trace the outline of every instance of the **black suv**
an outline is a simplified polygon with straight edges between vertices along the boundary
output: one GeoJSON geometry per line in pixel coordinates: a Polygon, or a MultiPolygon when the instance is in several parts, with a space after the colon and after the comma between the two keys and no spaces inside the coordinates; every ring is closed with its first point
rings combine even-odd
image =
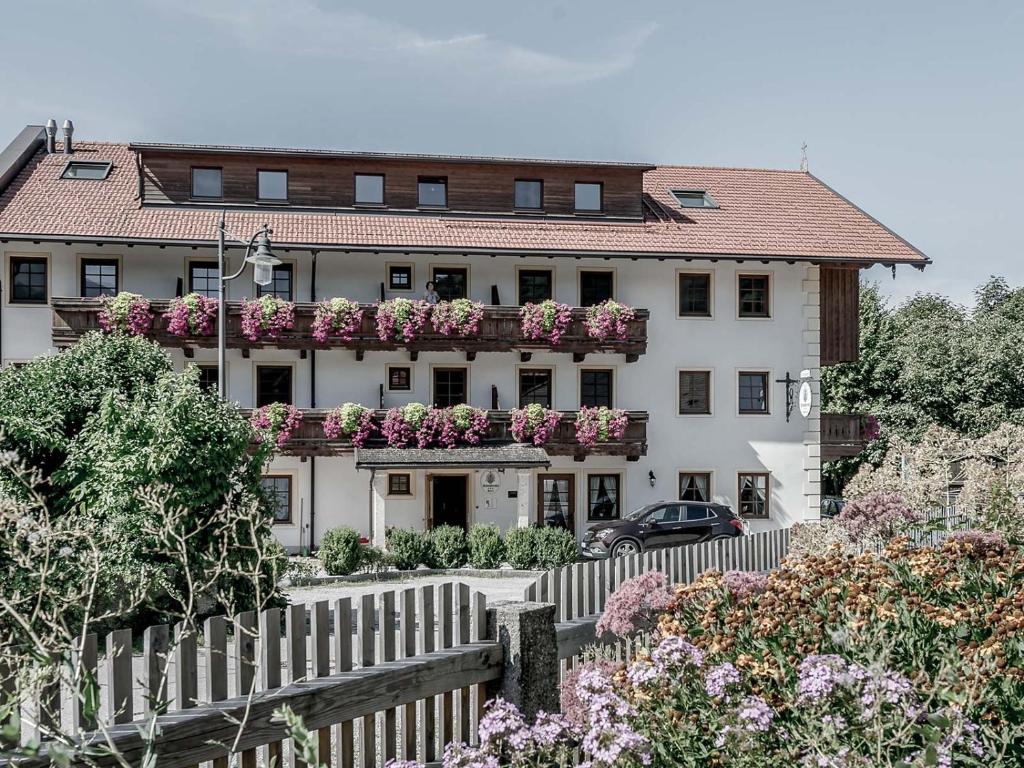
{"type": "Polygon", "coordinates": [[[652,549],[676,546],[744,535],[746,526],[729,507],[717,503],[684,501],[664,501],[644,506],[631,512],[620,520],[604,522],[590,526],[584,535],[581,548],[583,556],[589,558],[601,558],[636,554],[652,549]]]}

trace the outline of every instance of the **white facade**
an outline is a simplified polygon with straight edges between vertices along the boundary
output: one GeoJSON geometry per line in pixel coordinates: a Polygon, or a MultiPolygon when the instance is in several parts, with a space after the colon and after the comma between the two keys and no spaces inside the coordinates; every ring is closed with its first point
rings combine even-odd
{"type": "MultiPolygon", "coordinates": [[[[470,363],[462,353],[421,352],[414,363],[407,352],[367,352],[362,362],[349,350],[316,351],[316,407],[328,409],[350,400],[375,408],[389,363],[412,367],[412,392],[385,393],[385,408],[414,401],[431,403],[431,368],[439,366],[467,367],[470,404],[490,408],[492,384],[498,387],[500,409],[518,406],[517,368],[550,368],[553,372],[553,407],[562,411],[579,408],[579,370],[590,367],[613,368],[614,407],[649,412],[647,455],[632,463],[623,457],[553,458],[551,470],[501,471],[499,488],[483,488],[478,471],[450,470],[469,477],[468,522],[492,521],[504,529],[535,518],[537,473],[571,474],[575,488],[575,524],[577,536],[590,524],[586,515],[587,475],[598,471],[622,473],[621,512],[656,500],[677,498],[679,472],[710,472],[712,497],[738,509],[738,473],[764,472],[770,475],[769,519],[752,521],[753,530],[783,525],[818,515],[820,456],[817,392],[819,300],[817,267],[804,263],[714,260],[642,260],[557,257],[393,255],[323,251],[317,258],[317,299],[341,296],[364,302],[377,301],[388,263],[412,263],[417,297],[435,265],[469,267],[469,298],[489,304],[496,285],[503,305],[517,304],[517,268],[553,269],[555,301],[579,305],[579,270],[613,270],[616,300],[650,310],[647,352],[632,364],[619,354],[590,354],[579,364],[568,353],[536,353],[524,364],[516,352],[481,353],[470,363]],[[713,298],[711,318],[679,318],[676,275],[682,271],[711,273],[713,298]],[[711,371],[711,415],[678,416],[678,371],[688,369],[711,371]],[[770,275],[771,318],[739,318],[736,280],[741,273],[770,275]],[[769,415],[738,414],[738,372],[765,371],[769,373],[769,415]],[[775,380],[799,376],[809,370],[816,398],[809,419],[795,407],[786,421],[786,387],[775,380]]],[[[378,538],[384,525],[423,527],[429,489],[425,471],[413,471],[411,496],[387,497],[386,473],[379,472],[372,488],[368,471],[356,472],[352,455],[311,460],[294,457],[276,458],[269,472],[292,477],[292,522],[277,527],[282,542],[294,548],[320,539],[327,529],[347,524],[368,534],[375,509],[378,538]],[[310,514],[315,510],[315,532],[309,532],[310,514]]],[[[210,249],[9,243],[2,246],[4,276],[9,278],[8,258],[21,254],[48,257],[49,296],[79,296],[81,256],[119,258],[121,289],[156,298],[173,297],[178,279],[187,279],[187,261],[215,259],[210,249]]],[[[5,365],[53,352],[50,306],[12,305],[6,279],[3,292],[2,357],[5,365]]],[[[253,350],[249,359],[229,348],[227,362],[229,397],[245,408],[254,405],[254,366],[268,362],[293,365],[293,404],[310,407],[310,356],[289,350],[253,350]]],[[[309,302],[312,253],[291,251],[277,255],[295,264],[294,299],[309,302]]],[[[214,349],[198,349],[191,361],[179,350],[169,351],[178,366],[216,362],[214,349]]],[[[230,285],[229,299],[254,295],[248,273],[230,285]]],[[[229,259],[237,266],[238,250],[229,259]]]]}

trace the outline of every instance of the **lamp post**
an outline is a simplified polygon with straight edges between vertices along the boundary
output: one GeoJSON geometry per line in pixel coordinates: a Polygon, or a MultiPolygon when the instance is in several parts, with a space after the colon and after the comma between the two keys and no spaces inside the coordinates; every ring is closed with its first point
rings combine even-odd
{"type": "Polygon", "coordinates": [[[225,364],[226,350],[226,322],[225,295],[227,282],[238,278],[250,262],[254,267],[254,282],[261,287],[272,283],[273,267],[282,263],[271,253],[269,236],[273,232],[265,223],[247,242],[227,232],[223,212],[218,225],[218,388],[220,397],[226,400],[227,393],[225,364]],[[234,240],[246,246],[245,257],[238,271],[231,275],[225,275],[225,240],[228,235],[234,240]],[[253,254],[253,246],[257,248],[253,254]]]}

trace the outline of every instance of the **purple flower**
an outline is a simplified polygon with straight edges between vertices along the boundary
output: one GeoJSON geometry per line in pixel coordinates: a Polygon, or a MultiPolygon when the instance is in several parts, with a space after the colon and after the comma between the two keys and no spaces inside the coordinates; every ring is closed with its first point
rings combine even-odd
{"type": "Polygon", "coordinates": [[[552,346],[556,346],[570,326],[572,317],[572,309],[567,305],[555,302],[549,299],[537,304],[527,303],[520,309],[521,329],[524,337],[528,340],[547,339],[552,346]]]}
{"type": "Polygon", "coordinates": [[[98,321],[102,329],[107,332],[123,331],[131,335],[145,335],[152,327],[153,319],[149,300],[139,295],[128,292],[122,292],[113,297],[101,296],[102,308],[98,314],[98,321]]]}
{"type": "Polygon", "coordinates": [[[311,328],[313,337],[318,343],[326,344],[331,336],[346,341],[351,341],[355,333],[361,328],[363,312],[358,303],[344,298],[333,298],[317,303],[311,328]]]}
{"type": "Polygon", "coordinates": [[[178,337],[205,336],[212,335],[215,329],[218,310],[218,303],[215,299],[206,297],[196,293],[191,293],[183,297],[172,299],[168,311],[164,313],[168,332],[178,337]]]}
{"type": "Polygon", "coordinates": [[[609,632],[620,637],[626,637],[650,621],[655,613],[667,607],[673,598],[672,590],[666,586],[666,575],[659,571],[651,571],[623,582],[609,598],[603,614],[597,622],[596,631],[598,635],[609,632]]]}
{"type": "Polygon", "coordinates": [[[703,654],[698,648],[681,637],[672,634],[663,638],[651,654],[653,662],[663,671],[685,666],[702,667],[704,660],[703,654]]]}
{"type": "Polygon", "coordinates": [[[730,570],[723,575],[723,580],[730,593],[734,598],[739,599],[762,593],[767,588],[768,574],[759,572],[730,570]]]}
{"type": "Polygon", "coordinates": [[[382,342],[397,341],[411,342],[420,334],[427,323],[431,313],[431,305],[424,301],[401,298],[378,302],[376,306],[376,325],[378,336],[382,342]]]}
{"type": "Polygon", "coordinates": [[[582,405],[577,415],[576,426],[576,438],[578,443],[585,448],[592,448],[599,442],[607,442],[611,440],[620,440],[624,437],[628,423],[628,418],[625,411],[620,409],[610,409],[603,406],[592,408],[582,405]]]}
{"type": "Polygon", "coordinates": [[[554,433],[561,419],[561,415],[558,411],[549,410],[538,404],[528,404],[525,408],[510,410],[511,424],[510,430],[514,439],[519,442],[531,442],[535,445],[544,445],[554,433]]]}
{"type": "Polygon", "coordinates": [[[727,686],[740,683],[740,676],[738,670],[731,662],[726,662],[710,669],[705,676],[705,690],[712,698],[728,700],[727,686]]]}
{"type": "Polygon", "coordinates": [[[846,662],[842,657],[832,654],[825,655],[809,655],[802,660],[798,669],[797,693],[799,701],[811,703],[818,702],[830,696],[837,687],[847,687],[866,678],[866,671],[858,665],[846,662]]]}
{"type": "Polygon", "coordinates": [[[487,702],[485,715],[480,720],[478,732],[482,747],[500,749],[502,745],[506,744],[516,751],[522,751],[530,741],[530,732],[521,714],[517,708],[503,699],[498,698],[487,702]]]}
{"type": "Polygon", "coordinates": [[[272,339],[278,339],[284,330],[293,329],[295,320],[295,307],[294,303],[268,295],[264,295],[255,300],[242,300],[241,321],[242,335],[251,342],[258,342],[265,335],[272,339]]]}
{"type": "Polygon", "coordinates": [[[431,321],[435,331],[444,336],[457,336],[464,337],[477,334],[484,315],[484,304],[462,298],[449,301],[439,301],[433,308],[431,312],[431,321]]]}
{"type": "Polygon", "coordinates": [[[584,326],[589,336],[599,341],[604,341],[610,338],[621,340],[627,340],[629,332],[629,323],[635,319],[635,310],[631,307],[610,299],[588,308],[584,326]]]}
{"type": "Polygon", "coordinates": [[[767,733],[775,716],[775,712],[764,699],[758,696],[746,696],[736,711],[738,720],[746,726],[748,730],[767,733]]]}

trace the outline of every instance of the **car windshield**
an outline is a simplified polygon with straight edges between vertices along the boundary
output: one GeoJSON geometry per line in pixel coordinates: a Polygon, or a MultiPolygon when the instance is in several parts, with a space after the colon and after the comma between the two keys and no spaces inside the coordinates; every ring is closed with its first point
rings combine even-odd
{"type": "Polygon", "coordinates": [[[659,504],[650,504],[637,509],[627,514],[624,518],[625,520],[636,521],[645,517],[660,506],[659,504]]]}

